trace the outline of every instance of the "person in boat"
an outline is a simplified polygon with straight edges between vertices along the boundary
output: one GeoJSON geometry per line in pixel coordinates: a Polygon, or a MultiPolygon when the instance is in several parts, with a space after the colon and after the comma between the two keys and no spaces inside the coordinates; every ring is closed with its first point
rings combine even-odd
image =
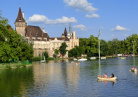
{"type": "Polygon", "coordinates": [[[107,78],[107,74],[105,72],[104,77],[107,78]]]}
{"type": "Polygon", "coordinates": [[[112,75],[111,78],[115,77],[114,76],[113,72],[111,75],[112,75]]]}
{"type": "Polygon", "coordinates": [[[132,67],[131,70],[134,70],[134,67],[132,67]]]}
{"type": "Polygon", "coordinates": [[[137,72],[137,68],[134,67],[134,71],[137,72]]]}
{"type": "Polygon", "coordinates": [[[77,66],[78,64],[77,60],[76,62],[75,62],[77,66]]]}

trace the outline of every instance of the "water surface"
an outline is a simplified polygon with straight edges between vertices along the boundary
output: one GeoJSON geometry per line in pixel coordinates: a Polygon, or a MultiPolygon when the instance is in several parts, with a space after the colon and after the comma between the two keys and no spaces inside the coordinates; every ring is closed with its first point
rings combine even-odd
{"type": "Polygon", "coordinates": [[[68,60],[61,60],[51,61],[47,63],[44,63],[34,62],[32,66],[24,68],[13,69],[9,70],[0,70],[0,97],[137,97],[138,95],[138,77],[137,73],[133,73],[129,71],[132,66],[134,66],[138,68],[138,57],[127,57],[127,58],[123,60],[120,58],[111,58],[104,60],[95,60],[80,62],[79,66],[73,63],[72,63],[68,60]],[[117,80],[113,82],[107,81],[100,81],[100,83],[97,79],[97,75],[102,75],[106,72],[108,76],[111,76],[111,73],[114,73],[116,77],[117,75],[117,80]]]}

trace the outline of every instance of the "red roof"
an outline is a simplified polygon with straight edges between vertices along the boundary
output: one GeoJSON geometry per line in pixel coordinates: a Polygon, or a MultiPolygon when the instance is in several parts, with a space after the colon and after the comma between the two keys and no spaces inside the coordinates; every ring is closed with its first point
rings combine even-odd
{"type": "Polygon", "coordinates": [[[19,7],[19,10],[18,15],[15,22],[25,22],[25,21],[22,15],[21,7],[19,7]]]}
{"type": "Polygon", "coordinates": [[[48,34],[43,32],[39,26],[32,26],[28,25],[25,30],[26,31],[25,36],[28,37],[36,37],[37,40],[37,37],[42,37],[44,41],[44,38],[48,38],[46,39],[49,40],[49,35],[48,34]]]}

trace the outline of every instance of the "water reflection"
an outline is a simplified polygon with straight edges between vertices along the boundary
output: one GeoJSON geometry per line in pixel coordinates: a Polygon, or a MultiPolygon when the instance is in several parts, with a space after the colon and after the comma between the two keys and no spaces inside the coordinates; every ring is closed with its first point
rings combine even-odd
{"type": "Polygon", "coordinates": [[[133,57],[133,64],[135,68],[135,57],[133,57]]]}
{"type": "Polygon", "coordinates": [[[24,95],[28,95],[28,88],[30,88],[32,86],[33,82],[33,76],[32,67],[26,67],[26,68],[10,69],[4,70],[0,70],[0,97],[13,97],[17,96],[21,97],[20,96],[22,97],[24,95]]]}
{"type": "Polygon", "coordinates": [[[105,84],[106,86],[109,81],[113,87],[114,85],[117,81],[117,80],[108,81],[106,80],[97,80],[97,82],[101,82],[105,84]]]}
{"type": "MultiPolygon", "coordinates": [[[[128,60],[123,60],[119,58],[111,58],[104,60],[95,60],[82,62],[78,65],[69,62],[69,60],[55,60],[44,63],[34,62],[32,67],[15,69],[4,70],[0,70],[0,97],[53,97],[107,97],[108,93],[108,97],[112,97],[113,95],[119,97],[127,97],[125,96],[133,97],[131,96],[136,97],[138,96],[138,92],[136,92],[138,89],[138,78],[136,74],[132,72],[129,72],[130,68],[131,68],[134,61],[135,60],[131,57],[126,59],[128,60]],[[115,75],[119,79],[112,81],[104,81],[98,80],[97,82],[97,75],[100,74],[104,74],[105,72],[108,74],[115,73],[115,75]]],[[[138,61],[138,57],[136,57],[135,62],[136,67],[137,67],[138,61]]]]}
{"type": "Polygon", "coordinates": [[[100,57],[99,60],[99,75],[101,75],[101,66],[100,57]]]}
{"type": "MultiPolygon", "coordinates": [[[[69,91],[71,92],[75,91],[78,87],[78,83],[80,72],[80,65],[77,65],[73,63],[74,64],[67,62],[66,62],[62,60],[62,63],[57,63],[51,64],[52,62],[47,63],[49,64],[45,64],[35,63],[33,70],[34,72],[34,81],[35,89],[40,88],[45,91],[50,90],[53,85],[55,86],[54,91],[61,90],[57,87],[60,85],[63,85],[64,84],[63,88],[65,88],[69,91]]],[[[38,89],[37,91],[39,91],[38,89]]]]}

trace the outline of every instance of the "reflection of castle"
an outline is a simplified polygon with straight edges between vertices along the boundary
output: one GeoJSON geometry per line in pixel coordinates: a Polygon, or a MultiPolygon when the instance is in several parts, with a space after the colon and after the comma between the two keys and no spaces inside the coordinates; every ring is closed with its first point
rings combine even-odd
{"type": "Polygon", "coordinates": [[[61,91],[63,87],[64,88],[69,89],[70,93],[74,93],[74,91],[78,88],[80,77],[80,65],[73,64],[68,62],[61,63],[60,64],[60,60],[56,60],[59,61],[59,62],[55,63],[53,59],[51,62],[46,64],[41,64],[41,66],[39,62],[33,62],[33,68],[34,82],[33,84],[35,85],[34,88],[39,89],[39,88],[43,90],[43,89],[48,90],[50,86],[55,87],[53,88],[61,86],[61,91]]]}
{"type": "MultiPolygon", "coordinates": [[[[19,34],[23,36],[28,40],[32,40],[34,44],[33,46],[34,50],[34,56],[40,56],[38,55],[43,53],[41,52],[47,51],[50,57],[52,57],[54,53],[55,48],[56,49],[60,49],[59,48],[64,41],[66,43],[68,47],[67,46],[67,50],[69,50],[75,47],[76,45],[79,46],[79,39],[76,37],[75,32],[74,30],[72,33],[71,29],[71,25],[69,28],[69,32],[67,33],[66,27],[63,34],[62,33],[62,37],[58,37],[50,38],[48,34],[48,33],[45,32],[45,28],[43,27],[41,31],[41,28],[38,26],[33,26],[27,25],[27,24],[24,18],[24,14],[22,14],[21,9],[20,7],[19,10],[17,18],[15,21],[15,28],[18,34],[19,34]]],[[[68,55],[67,53],[65,57],[68,57],[68,55]]]]}

